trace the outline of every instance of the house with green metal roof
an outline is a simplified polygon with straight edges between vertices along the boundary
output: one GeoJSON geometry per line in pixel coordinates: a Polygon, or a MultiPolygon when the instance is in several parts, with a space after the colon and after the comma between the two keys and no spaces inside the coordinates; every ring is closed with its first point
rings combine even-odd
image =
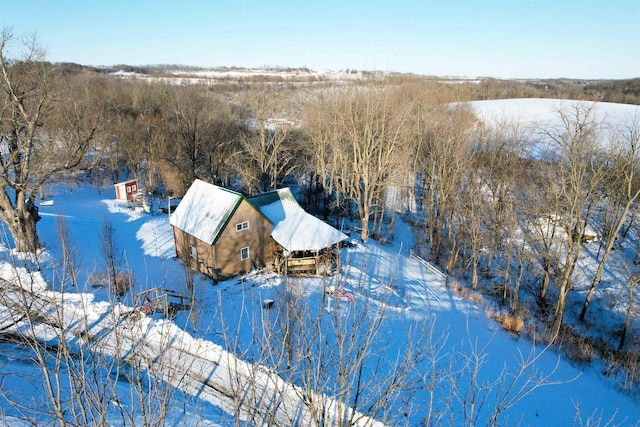
{"type": "Polygon", "coordinates": [[[170,223],[172,227],[177,256],[193,268],[217,280],[247,272],[273,263],[275,244],[271,236],[272,224],[244,195],[197,179],[191,186],[170,218],[170,223]]]}
{"type": "Polygon", "coordinates": [[[278,273],[295,273],[330,274],[339,267],[338,244],[348,236],[303,210],[289,189],[285,188],[249,197],[196,179],[170,218],[173,230],[177,256],[199,271],[217,280],[273,264],[278,273]]]}

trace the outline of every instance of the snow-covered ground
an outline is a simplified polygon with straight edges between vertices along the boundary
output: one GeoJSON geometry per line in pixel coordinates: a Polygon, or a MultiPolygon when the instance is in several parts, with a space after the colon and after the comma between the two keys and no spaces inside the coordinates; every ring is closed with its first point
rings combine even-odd
{"type": "Polygon", "coordinates": [[[554,133],[564,130],[565,123],[561,121],[561,112],[569,122],[577,119],[593,125],[598,129],[601,144],[605,146],[610,143],[619,144],[621,135],[633,127],[637,127],[640,123],[640,106],[627,104],[584,101],[534,98],[518,98],[482,101],[475,101],[467,103],[482,123],[490,128],[502,128],[509,132],[517,131],[519,137],[539,146],[549,141],[544,132],[554,133]]]}
{"type": "Polygon", "coordinates": [[[582,108],[595,106],[593,119],[597,121],[606,122],[614,126],[626,121],[630,117],[640,115],[640,106],[620,103],[595,103],[586,101],[537,98],[515,98],[483,101],[473,101],[468,103],[472,108],[480,120],[489,125],[494,125],[514,123],[524,124],[547,125],[558,121],[558,111],[563,110],[569,110],[578,107],[582,108]]]}
{"type": "MultiPolygon", "coordinates": [[[[547,376],[544,387],[533,390],[504,412],[500,420],[509,424],[536,425],[564,425],[587,424],[587,420],[614,421],[620,424],[633,425],[640,423],[640,406],[631,398],[616,390],[597,366],[576,366],[563,359],[555,352],[504,331],[493,321],[485,317],[483,308],[460,298],[445,286],[446,278],[441,273],[409,255],[413,237],[410,228],[398,221],[394,229],[395,240],[391,245],[383,246],[373,241],[342,250],[343,266],[339,281],[314,277],[294,279],[302,290],[302,299],[311,307],[322,306],[326,286],[338,285],[355,297],[355,303],[333,301],[332,309],[347,313],[367,307],[378,307],[386,312],[379,339],[388,343],[381,356],[392,359],[407,348],[406,338],[409,328],[419,324],[433,326],[433,336],[444,338],[442,373],[447,371],[446,360],[463,361],[463,355],[477,354],[482,364],[476,379],[478,385],[500,380],[485,397],[484,414],[477,420],[484,425],[493,404],[513,376],[517,375],[521,362],[535,356],[535,362],[516,385],[522,385],[524,378],[547,376]]],[[[174,258],[172,234],[166,215],[148,215],[128,209],[126,203],[114,201],[112,188],[101,191],[82,185],[75,188],[57,187],[50,192],[54,205],[40,204],[42,221],[38,224],[42,242],[47,246],[48,261],[42,263],[42,274],[50,290],[61,290],[57,281],[61,251],[56,229],[56,219],[63,217],[68,227],[71,240],[78,253],[81,267],[79,281],[84,284],[88,274],[103,267],[99,246],[100,227],[105,216],[115,228],[118,245],[126,255],[126,262],[135,275],[135,292],[159,286],[185,292],[185,277],[180,262],[174,258]]],[[[196,276],[196,298],[195,317],[183,312],[174,319],[171,328],[182,327],[186,332],[181,342],[196,340],[204,346],[224,346],[230,343],[220,326],[222,320],[238,334],[233,338],[240,347],[247,346],[256,333],[255,326],[262,312],[262,301],[270,298],[277,307],[282,297],[283,278],[272,274],[254,276],[242,282],[234,279],[215,285],[206,277],[196,276]]],[[[198,413],[197,423],[224,423],[227,409],[225,402],[211,399],[200,408],[197,398],[191,398],[185,414],[198,413]]],[[[78,290],[67,287],[66,292],[87,292],[91,311],[99,316],[108,309],[109,295],[105,289],[88,287],[78,290]]],[[[15,360],[2,366],[3,387],[23,387],[24,377],[18,373],[30,369],[28,364],[15,360]]],[[[409,423],[416,426],[426,415],[428,396],[423,391],[410,396],[405,404],[413,410],[409,423]]],[[[443,420],[461,422],[465,408],[463,402],[449,402],[452,413],[443,420]]],[[[149,317],[141,320],[149,329],[167,327],[167,320],[149,317]]],[[[458,395],[465,395],[465,387],[473,378],[466,375],[457,379],[458,395]]],[[[365,378],[380,375],[375,366],[365,366],[365,378]]],[[[452,383],[438,392],[441,397],[452,391],[452,383]]],[[[134,306],[131,297],[122,299],[123,306],[134,306]]],[[[185,423],[185,415],[172,418],[185,423]]],[[[371,310],[372,317],[381,311],[371,310]]],[[[435,406],[436,411],[448,408],[435,406]]]]}

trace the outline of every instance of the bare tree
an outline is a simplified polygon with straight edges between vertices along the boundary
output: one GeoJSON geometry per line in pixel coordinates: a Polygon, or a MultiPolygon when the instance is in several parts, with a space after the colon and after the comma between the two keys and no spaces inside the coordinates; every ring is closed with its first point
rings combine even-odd
{"type": "Polygon", "coordinates": [[[177,88],[172,92],[168,110],[165,115],[167,122],[165,129],[167,136],[163,139],[161,147],[163,161],[170,165],[169,172],[178,178],[175,184],[166,176],[164,182],[179,194],[183,194],[195,178],[199,177],[202,173],[201,166],[207,156],[211,141],[210,130],[211,113],[215,108],[208,97],[201,93],[199,88],[177,88]]]}
{"type": "Polygon", "coordinates": [[[537,168],[535,162],[530,182],[542,184],[530,185],[527,192],[528,200],[527,215],[525,216],[527,236],[526,242],[531,246],[533,254],[537,259],[537,264],[534,268],[543,270],[538,276],[542,276],[539,291],[536,295],[538,306],[545,313],[548,308],[548,294],[551,286],[558,274],[562,247],[561,243],[563,233],[556,224],[556,213],[551,190],[546,190],[549,186],[553,187],[555,183],[547,181],[548,177],[543,168],[537,168]]]}
{"type": "Polygon", "coordinates": [[[299,385],[297,390],[299,397],[306,405],[312,415],[312,423],[317,426],[328,425],[346,426],[367,425],[374,419],[392,421],[402,420],[406,416],[396,410],[402,406],[402,396],[411,392],[420,380],[416,375],[420,370],[424,354],[431,349],[429,332],[434,332],[421,324],[413,324],[406,330],[405,350],[398,350],[397,358],[390,360],[384,356],[388,349],[388,338],[383,333],[383,326],[390,316],[383,305],[371,304],[364,294],[356,303],[340,302],[335,296],[325,293],[324,298],[336,301],[322,301],[320,305],[312,307],[302,303],[301,283],[294,279],[285,279],[282,290],[284,294],[278,310],[265,312],[267,316],[260,325],[264,334],[260,341],[264,346],[261,353],[266,357],[265,363],[277,367],[286,380],[299,385]],[[329,313],[325,313],[325,303],[329,308],[329,313]],[[331,403],[325,396],[333,397],[331,403]]]}
{"type": "Polygon", "coordinates": [[[344,197],[356,206],[362,228],[360,235],[362,241],[367,241],[370,231],[370,220],[383,209],[387,187],[394,176],[395,169],[400,163],[401,154],[407,152],[402,147],[408,144],[405,126],[408,124],[412,106],[410,102],[404,102],[390,89],[378,84],[363,84],[337,96],[336,100],[329,100],[320,105],[322,121],[315,121],[317,127],[312,133],[318,148],[317,167],[325,167],[333,176],[329,178],[330,184],[335,190],[338,199],[344,197]]]}
{"type": "Polygon", "coordinates": [[[27,53],[21,58],[11,57],[17,52],[13,49],[18,40],[5,29],[0,37],[0,92],[2,99],[0,106],[0,139],[4,143],[0,160],[0,216],[10,230],[18,252],[36,252],[41,246],[36,230],[36,225],[40,218],[35,203],[36,198],[43,185],[59,172],[78,168],[82,163],[96,136],[99,115],[92,106],[87,88],[78,87],[70,91],[62,90],[50,64],[44,62],[44,53],[33,39],[23,44],[27,53]],[[85,97],[78,97],[83,89],[85,97]],[[54,108],[59,110],[54,115],[54,108]]]}
{"type": "Polygon", "coordinates": [[[581,251],[583,239],[595,205],[599,196],[598,190],[602,182],[607,163],[603,158],[600,139],[601,124],[594,119],[595,103],[588,106],[576,104],[558,110],[559,125],[551,129],[544,129],[540,132],[550,145],[547,155],[552,161],[548,162],[548,188],[551,192],[549,199],[553,201],[554,212],[552,217],[564,231],[562,238],[563,249],[560,262],[557,286],[558,292],[551,332],[551,339],[556,340],[562,325],[568,294],[573,286],[573,275],[581,251]]]}
{"type": "MultiPolygon", "coordinates": [[[[423,208],[428,223],[430,251],[432,261],[439,265],[446,240],[451,240],[455,230],[450,222],[454,213],[456,194],[462,184],[463,176],[468,166],[468,159],[470,144],[470,136],[469,129],[474,117],[463,106],[451,109],[445,108],[434,110],[425,124],[423,135],[422,151],[416,154],[421,163],[420,172],[424,179],[423,208]]],[[[454,251],[449,251],[452,256],[454,251]]]]}
{"type": "MultiPolygon", "coordinates": [[[[471,285],[474,290],[478,284],[480,261],[484,261],[482,268],[488,272],[492,269],[493,259],[499,248],[508,251],[519,229],[518,218],[521,214],[520,197],[523,188],[520,176],[527,167],[526,161],[522,160],[528,137],[515,126],[508,123],[502,123],[495,129],[485,129],[481,127],[470,136],[469,152],[461,186],[454,196],[455,222],[456,231],[465,259],[465,271],[472,271],[471,285]]],[[[506,253],[506,264],[499,267],[503,269],[504,297],[508,287],[510,271],[510,254],[506,253]]]]}
{"type": "Polygon", "coordinates": [[[471,272],[471,288],[475,290],[477,287],[480,279],[479,272],[482,253],[486,250],[486,246],[487,222],[486,223],[484,212],[487,207],[483,200],[483,182],[480,176],[476,173],[482,169],[471,167],[465,180],[464,190],[455,196],[457,208],[456,208],[458,220],[457,225],[459,237],[462,242],[462,249],[464,261],[464,270],[471,272]]]}
{"type": "Polygon", "coordinates": [[[618,351],[621,351],[624,347],[627,336],[628,330],[631,322],[635,299],[635,291],[636,287],[640,282],[640,278],[637,273],[635,274],[631,274],[627,280],[626,284],[628,289],[628,304],[626,312],[625,320],[620,340],[618,346],[618,351]]]}
{"type": "Polygon", "coordinates": [[[338,131],[336,127],[326,125],[330,123],[338,123],[340,114],[337,108],[337,94],[329,90],[320,94],[315,101],[305,109],[304,128],[308,136],[310,144],[312,166],[315,173],[315,183],[318,192],[323,194],[322,203],[324,219],[327,220],[332,208],[337,206],[331,204],[332,195],[339,199],[341,195],[337,186],[338,176],[337,172],[338,162],[338,152],[333,149],[335,142],[338,137],[338,131]]]}
{"type": "MultiPolygon", "coordinates": [[[[92,298],[86,294],[66,293],[63,286],[52,284],[53,288],[63,289],[59,292],[45,291],[46,285],[38,273],[31,273],[14,263],[11,279],[3,282],[0,288],[0,311],[8,317],[2,319],[2,338],[14,340],[29,354],[40,376],[34,379],[34,385],[40,393],[33,397],[22,395],[20,390],[6,388],[0,389],[0,395],[18,411],[24,421],[34,425],[53,423],[57,425],[110,425],[114,424],[156,426],[164,425],[168,416],[186,403],[178,399],[176,393],[179,387],[186,387],[185,373],[191,369],[190,362],[181,359],[172,348],[180,338],[170,331],[161,341],[149,339],[142,314],[111,301],[110,309],[100,316],[93,312],[91,304],[92,298]]],[[[59,222],[60,250],[64,257],[64,263],[55,264],[63,266],[54,277],[62,282],[70,282],[76,288],[77,253],[73,248],[74,244],[64,222],[59,222]]]]}
{"type": "Polygon", "coordinates": [[[282,116],[282,109],[288,101],[279,90],[268,88],[259,88],[247,94],[245,105],[246,113],[243,117],[246,129],[240,138],[240,150],[234,159],[235,170],[241,175],[246,186],[250,192],[263,192],[278,188],[293,172],[298,166],[295,160],[297,152],[296,142],[298,137],[295,121],[282,116]]]}
{"type": "Polygon", "coordinates": [[[116,229],[105,214],[103,218],[100,231],[100,240],[99,245],[100,251],[103,257],[105,272],[106,270],[106,278],[103,278],[98,272],[97,282],[93,285],[106,285],[108,288],[118,299],[125,295],[133,285],[133,275],[124,268],[125,262],[125,254],[119,242],[116,229]]]}
{"type": "Polygon", "coordinates": [[[608,231],[605,238],[606,244],[583,305],[580,315],[580,320],[584,321],[591,299],[601,279],[605,265],[617,239],[620,231],[625,222],[630,211],[640,195],[640,182],[637,175],[640,167],[640,117],[636,116],[621,129],[619,136],[611,141],[613,153],[611,157],[611,164],[604,180],[603,186],[608,195],[607,200],[613,201],[614,208],[609,219],[608,231]]]}

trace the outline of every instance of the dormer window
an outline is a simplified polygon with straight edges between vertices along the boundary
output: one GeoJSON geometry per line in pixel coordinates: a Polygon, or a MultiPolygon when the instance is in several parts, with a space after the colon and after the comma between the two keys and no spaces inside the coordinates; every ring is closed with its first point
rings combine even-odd
{"type": "Polygon", "coordinates": [[[236,224],[236,231],[241,231],[245,230],[249,228],[249,222],[247,221],[246,221],[236,224]]]}

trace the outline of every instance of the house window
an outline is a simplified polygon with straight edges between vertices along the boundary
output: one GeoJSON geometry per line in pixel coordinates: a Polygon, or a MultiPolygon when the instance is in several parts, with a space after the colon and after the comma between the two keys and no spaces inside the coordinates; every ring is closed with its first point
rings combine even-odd
{"type": "Polygon", "coordinates": [[[236,231],[241,231],[245,230],[249,228],[249,222],[247,221],[246,221],[236,224],[236,231]]]}
{"type": "Polygon", "coordinates": [[[192,258],[197,259],[197,250],[195,246],[190,246],[190,253],[192,258]]]}
{"type": "Polygon", "coordinates": [[[240,250],[241,260],[247,260],[249,257],[249,247],[247,246],[248,247],[244,247],[240,250]]]}

